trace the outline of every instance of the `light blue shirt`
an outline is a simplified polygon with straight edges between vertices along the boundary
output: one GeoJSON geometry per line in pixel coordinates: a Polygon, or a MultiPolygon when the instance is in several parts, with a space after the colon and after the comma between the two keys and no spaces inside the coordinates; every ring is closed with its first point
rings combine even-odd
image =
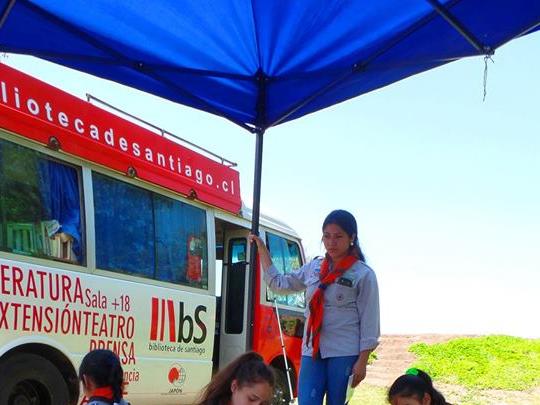
{"type": "MultiPolygon", "coordinates": [[[[380,336],[380,320],[379,299],[377,279],[373,270],[363,262],[357,261],[339,279],[324,290],[324,311],[319,349],[322,358],[358,355],[362,351],[374,349],[378,344],[378,340],[380,336]]],[[[265,281],[271,290],[279,294],[286,294],[306,290],[306,300],[307,304],[320,284],[319,276],[322,259],[315,259],[294,272],[283,275],[272,265],[265,273],[265,281]]],[[[312,342],[307,342],[306,323],[301,355],[312,356],[312,342]]],[[[305,315],[309,320],[309,306],[306,304],[305,315]]]]}

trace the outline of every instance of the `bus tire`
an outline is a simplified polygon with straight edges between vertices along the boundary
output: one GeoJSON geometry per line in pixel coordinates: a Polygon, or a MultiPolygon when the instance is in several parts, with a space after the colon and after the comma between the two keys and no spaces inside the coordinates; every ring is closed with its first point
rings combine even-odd
{"type": "Polygon", "coordinates": [[[68,388],[64,379],[57,368],[48,360],[38,355],[27,353],[16,353],[0,361],[0,405],[28,404],[37,405],[69,405],[69,395],[68,388]]]}
{"type": "Polygon", "coordinates": [[[289,404],[291,399],[290,396],[287,378],[286,374],[284,370],[272,367],[274,373],[275,379],[274,395],[272,401],[272,405],[282,405],[289,404]]]}

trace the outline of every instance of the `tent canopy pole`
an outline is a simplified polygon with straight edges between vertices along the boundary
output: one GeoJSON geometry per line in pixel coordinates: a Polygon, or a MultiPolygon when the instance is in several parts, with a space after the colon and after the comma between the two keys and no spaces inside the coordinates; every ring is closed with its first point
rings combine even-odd
{"type": "MultiPolygon", "coordinates": [[[[261,184],[262,170],[263,142],[264,130],[258,129],[256,132],[256,143],[255,160],[254,177],[253,200],[251,234],[259,235],[261,184]]],[[[247,337],[247,348],[252,350],[253,346],[254,307],[253,305],[255,288],[255,273],[257,270],[257,248],[254,242],[250,247],[250,263],[248,275],[248,286],[247,309],[248,322],[247,337]]]]}
{"type": "Polygon", "coordinates": [[[251,232],[257,235],[259,234],[260,210],[261,188],[262,167],[263,147],[263,141],[264,131],[259,129],[256,133],[256,143],[255,158],[254,177],[253,200],[252,217],[252,221],[251,232]]]}
{"type": "MultiPolygon", "coordinates": [[[[269,79],[267,75],[260,69],[259,69],[254,77],[258,88],[258,93],[256,107],[257,115],[255,132],[256,138],[253,197],[251,234],[259,235],[260,210],[262,169],[263,147],[263,141],[265,130],[267,126],[266,111],[267,86],[269,79]]],[[[255,314],[253,305],[256,288],[255,281],[255,272],[257,269],[257,248],[254,242],[250,248],[250,263],[248,277],[247,322],[247,349],[253,349],[253,336],[254,318],[255,314]]]]}
{"type": "Polygon", "coordinates": [[[436,0],[426,0],[436,11],[440,16],[444,19],[465,39],[481,54],[489,55],[493,55],[494,51],[491,47],[484,45],[456,18],[442,5],[436,0]]]}

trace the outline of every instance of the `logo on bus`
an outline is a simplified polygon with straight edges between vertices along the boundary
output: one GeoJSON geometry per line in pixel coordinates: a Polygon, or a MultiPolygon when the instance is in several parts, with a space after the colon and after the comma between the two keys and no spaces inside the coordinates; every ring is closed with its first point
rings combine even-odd
{"type": "Polygon", "coordinates": [[[175,343],[190,343],[201,344],[206,340],[207,334],[207,327],[201,319],[201,313],[207,313],[207,307],[203,305],[198,305],[193,314],[186,313],[184,302],[180,301],[177,302],[178,306],[176,308],[172,299],[161,299],[156,297],[152,297],[152,308],[151,319],[150,340],[155,341],[175,343]]]}
{"type": "Polygon", "coordinates": [[[177,364],[173,364],[168,373],[168,381],[173,385],[176,387],[180,388],[184,385],[186,378],[186,374],[185,370],[181,365],[177,364]]]}

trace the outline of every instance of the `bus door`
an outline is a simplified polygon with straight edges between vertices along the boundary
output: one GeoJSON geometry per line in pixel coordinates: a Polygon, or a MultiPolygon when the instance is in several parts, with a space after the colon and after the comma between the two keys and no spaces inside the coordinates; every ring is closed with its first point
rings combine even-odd
{"type": "Polygon", "coordinates": [[[247,306],[249,259],[249,244],[247,238],[248,230],[229,230],[224,236],[224,253],[222,283],[222,300],[219,365],[221,369],[235,358],[246,351],[247,345],[247,306]]]}

